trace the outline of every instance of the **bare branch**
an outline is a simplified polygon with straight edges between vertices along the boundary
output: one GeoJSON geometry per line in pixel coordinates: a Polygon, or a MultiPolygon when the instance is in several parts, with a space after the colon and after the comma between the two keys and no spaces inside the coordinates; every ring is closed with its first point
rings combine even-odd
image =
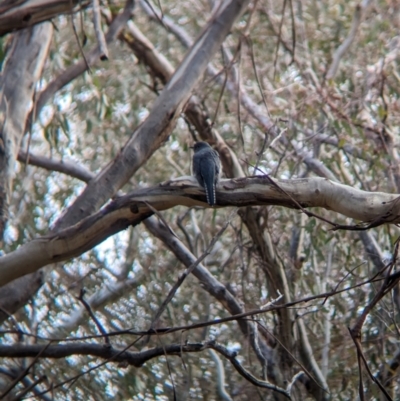
{"type": "Polygon", "coordinates": [[[96,178],[90,182],[82,193],[56,224],[56,230],[76,223],[84,217],[89,215],[95,211],[119,190],[129,179],[148,159],[161,145],[168,137],[192,92],[201,78],[209,62],[229,32],[235,20],[247,6],[248,1],[230,0],[224,4],[212,18],[200,37],[190,50],[154,104],[147,119],[132,133],[131,137],[123,147],[115,159],[100,172],[96,178]]]}
{"type": "Polygon", "coordinates": [[[360,24],[364,16],[366,10],[371,2],[371,0],[364,0],[359,4],[357,5],[354,14],[351,28],[349,33],[347,37],[334,53],[332,62],[330,66],[326,75],[326,79],[330,80],[334,78],[337,72],[341,60],[353,42],[355,38],[360,24]]]}
{"type": "MultiPolygon", "coordinates": [[[[231,316],[183,326],[165,327],[161,327],[144,331],[129,329],[106,333],[109,337],[114,336],[119,336],[125,334],[142,337],[150,335],[157,336],[207,327],[237,320],[240,322],[245,320],[245,318],[278,310],[292,307],[303,303],[306,304],[313,300],[321,299],[325,299],[371,283],[382,281],[383,278],[375,278],[366,280],[360,283],[345,288],[341,290],[334,290],[326,293],[310,296],[282,304],[274,305],[270,305],[266,308],[262,308],[241,313],[231,316]]],[[[2,330],[0,334],[16,334],[54,342],[74,342],[84,340],[94,339],[104,337],[101,335],[92,335],[69,338],[50,338],[36,335],[18,330],[2,330]]],[[[399,279],[400,273],[394,273],[389,278],[393,280],[399,279]]],[[[213,279],[218,283],[218,280],[213,279]]]]}
{"type": "Polygon", "coordinates": [[[63,358],[73,355],[87,355],[96,356],[101,358],[110,360],[117,363],[124,362],[136,367],[140,367],[145,363],[151,359],[162,356],[166,353],[169,355],[179,355],[183,352],[198,352],[208,348],[206,344],[199,343],[187,344],[173,344],[149,349],[144,351],[138,352],[120,351],[122,350],[114,347],[106,347],[102,344],[76,343],[71,344],[53,345],[49,345],[45,350],[42,344],[26,344],[4,345],[0,344],[0,356],[11,358],[24,358],[28,357],[41,358],[52,358],[56,359],[63,358]]]}
{"type": "Polygon", "coordinates": [[[46,21],[63,14],[67,14],[79,11],[81,9],[86,8],[89,3],[88,1],[74,0],[47,0],[38,2],[33,0],[17,2],[3,2],[0,5],[0,37],[12,31],[26,28],[37,24],[41,22],[46,21]]]}
{"type": "MultiPolygon", "coordinates": [[[[228,290],[225,286],[221,283],[200,263],[194,269],[192,273],[202,284],[204,289],[217,300],[232,314],[243,313],[240,303],[228,290]]],[[[188,267],[193,266],[197,259],[175,236],[171,235],[169,231],[152,217],[150,217],[144,223],[148,229],[153,235],[161,240],[175,255],[184,265],[188,267]]],[[[244,336],[249,339],[251,345],[261,365],[265,365],[267,356],[273,354],[269,350],[269,346],[263,341],[257,342],[258,338],[255,333],[257,328],[254,322],[240,319],[238,324],[244,336]]]]}
{"type": "Polygon", "coordinates": [[[6,222],[8,218],[8,204],[14,176],[14,164],[25,129],[25,123],[32,106],[36,83],[40,78],[50,45],[53,29],[50,23],[45,23],[17,33],[12,37],[10,48],[4,63],[0,77],[0,130],[1,134],[0,173],[0,237],[2,237],[6,222]]]}
{"type": "MultiPolygon", "coordinates": [[[[233,315],[243,313],[244,311],[239,302],[226,288],[223,284],[216,279],[200,262],[195,267],[192,273],[202,284],[204,289],[216,299],[233,315]]],[[[151,234],[160,239],[174,254],[185,266],[189,267],[193,265],[197,259],[184,245],[179,239],[171,235],[169,231],[166,227],[158,223],[154,217],[150,217],[144,221],[145,227],[149,230],[151,234]]],[[[249,323],[244,320],[241,320],[237,322],[242,332],[246,337],[250,334],[251,330],[249,323]]]]}
{"type": "MultiPolygon", "coordinates": [[[[264,110],[247,94],[243,88],[241,88],[241,92],[239,98],[242,106],[261,126],[265,132],[274,137],[278,134],[278,132],[275,127],[275,123],[267,116],[265,114],[264,110]]],[[[176,26],[172,20],[148,6],[145,0],[141,0],[140,5],[151,18],[162,25],[176,36],[185,47],[189,47],[192,46],[193,40],[182,27],[176,26]]],[[[221,86],[225,85],[225,79],[213,65],[209,64],[207,67],[207,73],[217,81],[221,86]]],[[[237,97],[237,85],[232,80],[227,79],[226,84],[226,88],[233,96],[237,97]]],[[[230,63],[231,59],[226,61],[230,63]]]]}
{"type": "Polygon", "coordinates": [[[217,375],[217,383],[218,393],[223,401],[233,401],[228,392],[226,391],[225,386],[225,370],[222,362],[218,355],[214,350],[210,349],[209,348],[209,353],[214,363],[215,363],[217,375]]]}
{"type": "Polygon", "coordinates": [[[20,150],[18,154],[17,160],[25,164],[27,159],[30,165],[32,165],[43,168],[50,171],[55,171],[60,172],[83,181],[88,182],[96,176],[91,172],[85,168],[74,163],[68,162],[61,160],[56,160],[32,154],[33,153],[26,153],[20,150]]]}
{"type": "MultiPolygon", "coordinates": [[[[102,210],[82,220],[77,224],[55,234],[35,239],[23,245],[16,250],[0,258],[0,286],[25,274],[31,273],[48,264],[68,259],[80,255],[114,234],[132,225],[136,225],[154,213],[144,202],[159,210],[164,210],[179,205],[192,206],[199,205],[206,206],[204,192],[191,176],[190,178],[167,182],[154,187],[137,190],[112,202],[102,210]]],[[[400,222],[400,204],[398,195],[379,192],[371,193],[320,178],[289,180],[275,180],[272,186],[270,177],[257,176],[233,180],[222,180],[217,189],[218,206],[278,205],[293,208],[323,207],[364,222],[372,222],[366,227],[387,223],[395,224],[400,222]]],[[[335,229],[340,228],[357,230],[366,229],[362,226],[343,226],[337,225],[335,229]]]]}
{"type": "Polygon", "coordinates": [[[105,342],[106,346],[110,346],[110,341],[105,329],[104,329],[102,325],[95,315],[91,308],[90,304],[84,299],[84,295],[85,293],[84,289],[81,289],[78,299],[83,305],[87,311],[94,322],[96,326],[100,332],[104,337],[105,342]]]}
{"type": "MultiPolygon", "coordinates": [[[[201,138],[214,146],[219,152],[224,171],[227,177],[243,177],[245,175],[235,154],[232,150],[226,143],[214,125],[212,125],[210,117],[197,96],[191,96],[185,108],[184,112],[188,119],[196,128],[201,138]]],[[[129,21],[126,31],[120,35],[120,36],[134,52],[136,57],[146,65],[154,78],[159,78],[164,84],[168,81],[174,72],[174,68],[166,58],[156,50],[155,46],[149,41],[132,21],[129,21]]]]}
{"type": "MultiPolygon", "coordinates": [[[[74,64],[54,79],[39,96],[36,106],[34,119],[35,121],[45,104],[53,97],[56,92],[87,70],[88,66],[94,65],[97,62],[101,55],[101,50],[97,46],[88,52],[86,57],[86,61],[82,59],[78,62],[74,64]]],[[[127,0],[124,10],[115,18],[106,35],[106,42],[109,44],[115,41],[118,35],[132,15],[134,4],[134,0],[127,0]]]]}
{"type": "MultiPolygon", "coordinates": [[[[236,210],[234,210],[224,225],[219,231],[213,238],[207,248],[197,260],[188,267],[180,276],[177,281],[171,289],[168,294],[166,298],[158,310],[153,320],[151,327],[154,328],[155,324],[161,316],[168,304],[173,298],[176,292],[182,284],[188,275],[192,273],[195,268],[208,256],[215,245],[225,231],[229,225],[234,214],[236,214],[236,210]]],[[[169,229],[169,227],[164,224],[165,227],[169,229]]]]}
{"type": "Polygon", "coordinates": [[[99,0],[92,0],[93,8],[93,22],[95,30],[96,36],[98,42],[98,46],[100,54],[100,60],[104,61],[109,59],[108,58],[108,50],[105,37],[101,27],[101,18],[99,0]]]}
{"type": "Polygon", "coordinates": [[[246,370],[236,358],[237,354],[218,344],[213,342],[208,342],[204,343],[172,344],[154,348],[139,352],[130,352],[126,350],[120,350],[113,347],[104,347],[103,345],[82,343],[57,345],[49,345],[44,350],[43,345],[0,345],[0,356],[5,357],[19,358],[24,357],[45,358],[63,358],[73,355],[89,355],[98,357],[109,360],[115,363],[121,362],[125,362],[136,367],[140,367],[148,361],[157,357],[168,355],[175,355],[179,356],[183,353],[195,353],[204,351],[206,349],[213,349],[230,361],[238,373],[247,380],[254,385],[278,392],[286,397],[287,399],[291,399],[289,393],[285,390],[265,381],[258,379],[246,370]]]}
{"type": "Polygon", "coordinates": [[[288,399],[291,399],[290,394],[285,390],[279,387],[267,382],[263,380],[258,379],[246,370],[240,363],[236,358],[237,354],[234,352],[229,351],[224,347],[223,347],[218,344],[215,344],[211,347],[230,361],[240,375],[250,382],[256,386],[261,387],[275,391],[283,395],[288,399]]]}

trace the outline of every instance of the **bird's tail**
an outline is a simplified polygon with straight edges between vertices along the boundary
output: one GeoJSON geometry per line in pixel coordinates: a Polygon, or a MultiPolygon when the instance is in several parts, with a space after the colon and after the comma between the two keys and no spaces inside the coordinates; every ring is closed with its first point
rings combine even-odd
{"type": "Polygon", "coordinates": [[[215,174],[215,170],[214,165],[211,163],[205,167],[204,166],[202,167],[206,169],[206,171],[203,170],[204,186],[205,189],[207,202],[210,206],[214,206],[216,203],[216,195],[215,174]]]}

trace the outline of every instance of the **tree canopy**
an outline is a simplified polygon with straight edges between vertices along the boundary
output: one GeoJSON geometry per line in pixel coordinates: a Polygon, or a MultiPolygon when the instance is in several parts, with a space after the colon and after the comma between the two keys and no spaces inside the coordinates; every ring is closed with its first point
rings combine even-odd
{"type": "Polygon", "coordinates": [[[398,239],[400,216],[399,96],[400,6],[394,1],[224,1],[150,2],[145,0],[121,2],[30,1],[14,3],[0,0],[0,227],[2,251],[0,257],[0,399],[79,400],[395,400],[399,391],[398,367],[400,362],[398,239]],[[223,172],[216,191],[217,206],[209,208],[204,190],[191,174],[192,146],[197,141],[207,141],[219,154],[223,172]]]}

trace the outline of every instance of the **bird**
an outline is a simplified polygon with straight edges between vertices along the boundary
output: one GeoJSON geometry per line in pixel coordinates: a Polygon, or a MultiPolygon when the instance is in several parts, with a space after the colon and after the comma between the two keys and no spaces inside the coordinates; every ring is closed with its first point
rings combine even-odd
{"type": "Polygon", "coordinates": [[[193,147],[194,151],[192,167],[194,177],[195,177],[198,182],[205,190],[207,202],[210,206],[214,206],[216,203],[216,185],[219,179],[221,169],[221,165],[218,152],[211,147],[208,143],[200,141],[195,143],[193,147]]]}

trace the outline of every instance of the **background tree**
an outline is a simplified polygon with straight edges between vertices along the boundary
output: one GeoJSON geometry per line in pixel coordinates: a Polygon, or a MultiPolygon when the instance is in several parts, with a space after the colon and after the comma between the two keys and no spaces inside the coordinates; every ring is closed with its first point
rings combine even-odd
{"type": "Polygon", "coordinates": [[[399,337],[398,238],[400,178],[399,143],[399,5],[395,2],[284,1],[280,2],[136,2],[100,4],[95,0],[89,3],[67,1],[35,7],[35,3],[0,2],[1,63],[0,92],[0,224],[3,253],[0,259],[0,298],[1,344],[0,392],[2,399],[262,400],[395,399],[398,393],[399,337]],[[195,140],[207,140],[219,153],[225,174],[217,193],[218,208],[207,208],[204,192],[190,176],[191,146],[195,140]]]}

